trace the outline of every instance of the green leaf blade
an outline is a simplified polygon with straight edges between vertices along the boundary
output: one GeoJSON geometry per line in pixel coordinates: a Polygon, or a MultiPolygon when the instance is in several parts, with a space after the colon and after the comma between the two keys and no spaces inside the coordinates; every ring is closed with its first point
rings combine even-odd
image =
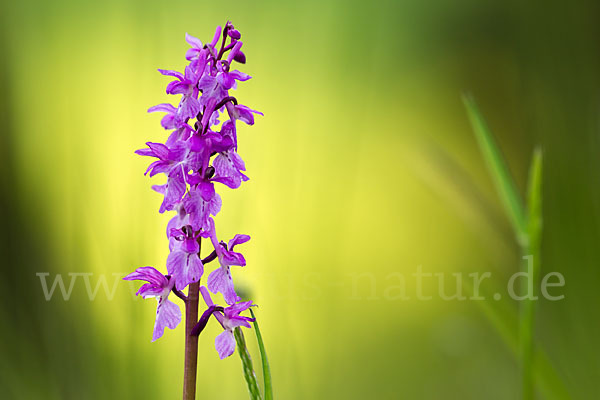
{"type": "Polygon", "coordinates": [[[251,400],[261,400],[261,396],[256,376],[254,372],[252,361],[246,345],[245,339],[242,331],[240,327],[234,328],[234,335],[237,345],[238,353],[242,362],[243,369],[245,380],[246,380],[251,400]]]}
{"type": "MultiPolygon", "coordinates": [[[[522,247],[523,256],[529,258],[529,262],[525,263],[524,270],[527,274],[530,263],[533,284],[537,285],[540,279],[541,251],[542,205],[542,153],[540,149],[536,148],[533,155],[529,171],[527,202],[528,207],[527,218],[527,232],[528,238],[527,245],[522,247]]],[[[533,400],[535,395],[534,390],[534,325],[536,301],[528,299],[521,303],[520,339],[523,389],[522,396],[523,400],[533,400]]]]}
{"type": "MultiPolygon", "coordinates": [[[[528,206],[528,224],[527,228],[530,241],[530,247],[533,253],[539,253],[539,248],[541,240],[542,222],[542,177],[543,155],[541,148],[536,148],[534,151],[529,173],[528,192],[527,200],[528,206]]],[[[533,254],[534,256],[538,256],[538,254],[533,254]]]]}
{"type": "Polygon", "coordinates": [[[507,166],[497,145],[496,144],[484,118],[479,110],[475,101],[470,95],[463,95],[463,101],[465,106],[478,143],[487,165],[493,178],[497,190],[513,227],[519,243],[524,243],[527,239],[527,221],[523,203],[516,188],[516,185],[510,174],[507,166]]]}
{"type": "Polygon", "coordinates": [[[250,309],[250,312],[255,321],[254,322],[254,326],[261,356],[262,364],[263,368],[264,386],[264,390],[265,400],[273,400],[273,395],[271,377],[270,368],[267,356],[266,351],[262,337],[255,315],[252,309],[250,309]]]}

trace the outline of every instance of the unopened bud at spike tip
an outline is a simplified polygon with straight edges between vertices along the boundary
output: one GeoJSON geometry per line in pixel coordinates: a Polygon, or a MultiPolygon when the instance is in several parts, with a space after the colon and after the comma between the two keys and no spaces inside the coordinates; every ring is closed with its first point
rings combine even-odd
{"type": "Polygon", "coordinates": [[[235,40],[239,40],[241,38],[241,34],[238,30],[234,29],[231,29],[227,31],[229,36],[230,37],[235,40]]]}

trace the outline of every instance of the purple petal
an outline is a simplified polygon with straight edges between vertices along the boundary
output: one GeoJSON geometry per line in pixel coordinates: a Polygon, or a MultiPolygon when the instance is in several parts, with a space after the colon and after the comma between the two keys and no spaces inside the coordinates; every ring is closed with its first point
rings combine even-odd
{"type": "Polygon", "coordinates": [[[198,83],[198,88],[204,90],[202,91],[206,93],[211,91],[214,89],[216,82],[216,78],[213,76],[208,74],[204,74],[200,79],[198,83]]]}
{"type": "Polygon", "coordinates": [[[167,238],[171,237],[170,233],[174,229],[180,229],[185,225],[190,224],[188,222],[189,218],[185,211],[184,207],[181,205],[175,208],[178,212],[177,215],[170,220],[167,225],[167,238]]]}
{"type": "Polygon", "coordinates": [[[207,306],[213,306],[214,304],[210,295],[210,294],[205,286],[201,286],[200,288],[200,292],[207,306]]]}
{"type": "Polygon", "coordinates": [[[232,88],[235,82],[234,78],[229,73],[225,72],[222,72],[217,75],[217,81],[222,85],[224,89],[228,90],[232,88]]]}
{"type": "Polygon", "coordinates": [[[197,84],[198,78],[199,78],[191,65],[188,65],[185,69],[185,80],[189,83],[195,86],[197,84]]]}
{"type": "Polygon", "coordinates": [[[189,238],[184,240],[183,244],[182,249],[188,253],[193,254],[197,254],[200,250],[199,245],[196,239],[194,238],[189,238]]]}
{"type": "Polygon", "coordinates": [[[203,200],[208,201],[210,201],[215,195],[215,191],[214,186],[212,183],[203,181],[198,185],[198,189],[203,200]]]}
{"type": "Polygon", "coordinates": [[[143,148],[145,149],[140,149],[135,151],[135,154],[142,156],[148,156],[155,157],[155,156],[154,152],[151,149],[147,148],[143,148]]]}
{"type": "Polygon", "coordinates": [[[236,119],[238,119],[244,122],[249,125],[253,125],[254,123],[254,118],[253,114],[256,114],[263,115],[262,113],[255,110],[253,110],[246,106],[242,105],[236,105],[235,108],[236,119]]]}
{"type": "Polygon", "coordinates": [[[190,254],[182,250],[175,250],[168,255],[167,262],[167,269],[169,273],[175,281],[175,286],[178,290],[182,290],[189,284],[193,282],[197,282],[201,277],[203,273],[203,265],[197,254],[190,254]]]}
{"type": "Polygon", "coordinates": [[[208,220],[212,214],[214,216],[221,210],[221,198],[217,192],[209,202],[205,201],[198,191],[190,191],[184,198],[184,206],[190,217],[190,222],[194,229],[195,230],[208,230],[208,220]]]}
{"type": "Polygon", "coordinates": [[[185,58],[188,60],[194,60],[200,57],[201,51],[200,49],[196,48],[191,48],[186,51],[185,58]]]}
{"type": "Polygon", "coordinates": [[[230,266],[234,265],[237,266],[244,266],[246,265],[246,261],[243,255],[239,253],[231,251],[224,251],[220,259],[220,263],[230,266]]]}
{"type": "Polygon", "coordinates": [[[216,177],[212,179],[214,182],[218,182],[223,184],[232,189],[235,189],[240,187],[242,181],[241,176],[234,176],[232,177],[216,177]]]}
{"type": "Polygon", "coordinates": [[[221,360],[222,360],[232,355],[235,350],[236,343],[233,334],[230,330],[226,330],[218,335],[215,340],[215,346],[221,360]]]}
{"type": "Polygon", "coordinates": [[[172,131],[167,140],[165,143],[168,147],[172,146],[174,144],[178,141],[180,140],[181,132],[181,130],[179,129],[175,129],[177,130],[172,131]]]}
{"type": "Polygon", "coordinates": [[[185,39],[187,43],[194,47],[198,49],[201,49],[203,46],[202,42],[197,38],[186,33],[185,35],[185,39]]]}
{"type": "Polygon", "coordinates": [[[165,288],[156,285],[151,283],[147,283],[143,285],[142,285],[138,291],[137,290],[136,295],[140,295],[145,299],[151,297],[158,297],[162,295],[165,290],[165,288]]]}
{"type": "Polygon", "coordinates": [[[152,341],[156,341],[158,339],[163,335],[165,327],[167,327],[174,330],[181,321],[181,311],[177,305],[167,299],[163,300],[165,301],[160,302],[157,308],[157,315],[155,324],[154,329],[152,341]]]}
{"type": "Polygon", "coordinates": [[[179,80],[183,80],[184,77],[182,73],[176,71],[170,70],[158,69],[158,70],[162,75],[175,77],[179,79],[179,80]]]}
{"type": "Polygon", "coordinates": [[[189,151],[188,144],[180,141],[181,142],[177,142],[169,149],[168,158],[169,160],[176,161],[183,161],[186,157],[189,151]]]}
{"type": "Polygon", "coordinates": [[[166,89],[166,93],[169,94],[187,94],[189,91],[190,87],[189,82],[172,81],[167,85],[166,89]]]}
{"type": "Polygon", "coordinates": [[[166,193],[167,185],[165,184],[163,185],[153,185],[152,188],[155,191],[159,193],[164,195],[166,193]]]}
{"type": "Polygon", "coordinates": [[[123,280],[143,280],[152,283],[156,285],[166,285],[168,282],[164,275],[153,267],[147,266],[138,268],[133,272],[124,277],[123,280]]]}
{"type": "Polygon", "coordinates": [[[231,250],[237,245],[242,244],[249,241],[250,240],[250,236],[249,235],[241,234],[236,234],[228,243],[228,249],[231,250]]]}
{"type": "Polygon", "coordinates": [[[248,309],[253,306],[253,302],[251,301],[247,301],[245,302],[241,302],[230,306],[225,309],[225,313],[229,318],[233,318],[234,316],[238,316],[239,314],[240,313],[248,309]]]}
{"type": "Polygon", "coordinates": [[[178,123],[177,116],[174,114],[166,114],[161,120],[161,126],[165,129],[173,129],[177,127],[178,123]]]}
{"type": "Polygon", "coordinates": [[[234,304],[240,300],[239,296],[236,294],[230,272],[229,267],[225,266],[226,267],[220,267],[213,271],[209,276],[207,280],[207,286],[210,291],[214,293],[222,293],[227,304],[234,304]]]}
{"type": "Polygon", "coordinates": [[[235,151],[231,150],[219,154],[213,161],[213,165],[215,169],[215,174],[216,176],[213,180],[224,184],[233,189],[237,188],[240,186],[243,179],[243,174],[241,174],[240,170],[245,170],[245,165],[243,161],[235,151]]]}
{"type": "Polygon", "coordinates": [[[253,319],[246,317],[236,316],[229,319],[229,326],[233,328],[243,326],[248,328],[252,328],[248,320],[252,320],[253,322],[253,319]]]}
{"type": "Polygon", "coordinates": [[[181,201],[186,189],[186,186],[183,174],[181,168],[175,168],[168,177],[167,184],[165,192],[165,196],[159,212],[163,213],[164,211],[168,211],[174,209],[174,206],[181,201]]]}
{"type": "Polygon", "coordinates": [[[212,41],[211,41],[210,45],[214,48],[218,42],[221,34],[222,28],[221,26],[217,26],[215,34],[212,41]]]}
{"type": "Polygon", "coordinates": [[[163,173],[168,174],[171,169],[171,165],[170,162],[166,161],[159,160],[150,164],[145,174],[149,173],[150,171],[150,177],[152,177],[159,173],[163,173]]]}
{"type": "Polygon", "coordinates": [[[185,234],[182,229],[178,228],[172,228],[168,233],[168,237],[171,238],[171,237],[178,238],[178,240],[182,240],[182,237],[185,237],[185,234]]]}
{"type": "Polygon", "coordinates": [[[237,41],[239,42],[236,42],[233,48],[230,52],[227,59],[228,64],[232,65],[231,64],[231,63],[234,58],[240,50],[243,44],[241,41],[237,41]]]}
{"type": "Polygon", "coordinates": [[[239,40],[241,37],[241,33],[236,29],[229,29],[228,32],[228,36],[235,40],[239,40]]]}
{"type": "Polygon", "coordinates": [[[228,73],[234,79],[240,81],[246,81],[252,78],[251,77],[251,76],[242,72],[237,70],[234,70],[228,73]]]}
{"type": "Polygon", "coordinates": [[[202,107],[200,103],[195,97],[185,96],[182,101],[180,107],[180,114],[183,119],[188,118],[195,118],[200,111],[202,107]]]}
{"type": "Polygon", "coordinates": [[[162,160],[168,160],[169,153],[169,149],[164,144],[160,143],[147,142],[146,145],[152,150],[156,157],[160,158],[162,160]]]}
{"type": "Polygon", "coordinates": [[[155,106],[149,108],[148,111],[149,113],[156,112],[165,112],[170,113],[172,114],[176,112],[176,108],[172,105],[168,103],[162,103],[155,106]]]}

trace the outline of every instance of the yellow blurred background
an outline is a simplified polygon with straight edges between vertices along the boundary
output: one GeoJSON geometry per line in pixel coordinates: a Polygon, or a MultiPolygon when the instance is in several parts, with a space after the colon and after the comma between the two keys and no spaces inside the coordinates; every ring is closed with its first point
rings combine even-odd
{"type": "MultiPolygon", "coordinates": [[[[249,265],[233,272],[241,289],[259,305],[257,312],[270,360],[275,394],[278,399],[514,399],[519,391],[517,363],[508,343],[516,337],[514,301],[418,301],[411,276],[420,265],[424,271],[451,274],[490,271],[493,277],[483,291],[493,294],[518,268],[519,252],[470,128],[459,96],[464,90],[474,93],[523,192],[531,153],[537,143],[545,151],[543,272],[558,271],[565,275],[564,301],[539,301],[535,342],[546,356],[541,364],[550,394],[540,389],[540,398],[596,398],[600,393],[598,264],[600,52],[598,2],[394,1],[204,2],[26,0],[2,3],[0,10],[0,156],[2,160],[2,278],[0,282],[0,382],[6,399],[167,399],[180,397],[183,361],[183,326],[151,344],[155,302],[132,297],[132,288],[118,277],[147,264],[163,270],[168,249],[164,228],[170,216],[157,214],[161,197],[149,188],[163,181],[142,176],[149,161],[132,153],[146,142],[167,139],[156,114],[146,114],[147,107],[174,99],[164,94],[167,81],[155,69],[184,69],[187,32],[208,42],[216,26],[230,19],[241,32],[248,63],[241,69],[254,77],[235,93],[240,102],[265,113],[252,127],[241,127],[239,148],[251,179],[235,192],[222,187],[223,208],[217,219],[220,237],[249,233],[253,239],[242,248],[249,265]],[[104,275],[110,290],[118,281],[113,298],[102,289],[90,300],[81,274],[68,301],[57,295],[46,302],[38,273],[48,273],[48,283],[58,274],[87,273],[93,288],[104,275]],[[490,319],[496,308],[507,310],[505,336],[490,319]],[[398,275],[405,276],[407,300],[397,297],[398,275]]],[[[220,361],[212,344],[220,328],[212,322],[200,338],[198,398],[247,398],[238,356],[220,361]]],[[[252,332],[247,336],[257,369],[261,366],[252,332]]]]}

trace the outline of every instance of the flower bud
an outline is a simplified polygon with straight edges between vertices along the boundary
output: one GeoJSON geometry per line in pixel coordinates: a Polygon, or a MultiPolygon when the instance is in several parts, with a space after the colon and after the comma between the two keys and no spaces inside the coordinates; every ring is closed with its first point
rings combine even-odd
{"type": "Polygon", "coordinates": [[[234,57],[234,61],[239,62],[237,63],[245,64],[246,62],[246,57],[244,53],[240,50],[241,51],[238,51],[234,57]]]}
{"type": "Polygon", "coordinates": [[[228,32],[229,37],[230,37],[234,40],[238,40],[241,38],[241,34],[238,30],[234,29],[229,29],[228,32]]]}
{"type": "Polygon", "coordinates": [[[205,174],[205,179],[209,179],[212,178],[213,175],[214,177],[215,169],[213,166],[209,166],[206,171],[205,174]]]}

